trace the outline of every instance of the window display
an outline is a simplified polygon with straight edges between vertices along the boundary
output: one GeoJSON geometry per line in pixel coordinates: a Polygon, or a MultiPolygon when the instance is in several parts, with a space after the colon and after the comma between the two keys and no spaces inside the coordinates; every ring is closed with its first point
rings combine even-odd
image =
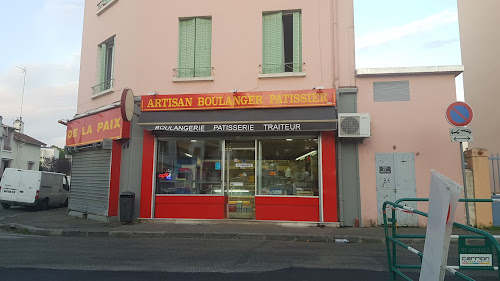
{"type": "Polygon", "coordinates": [[[280,140],[263,140],[259,141],[258,158],[260,175],[257,186],[258,195],[279,195],[302,196],[319,196],[318,171],[318,143],[317,139],[282,139],[280,140]]]}
{"type": "Polygon", "coordinates": [[[319,196],[318,138],[310,138],[284,139],[243,140],[167,140],[159,139],[157,147],[157,157],[155,178],[156,184],[156,194],[170,194],[197,195],[201,194],[216,195],[229,195],[229,217],[253,217],[255,210],[254,195],[299,196],[319,196]],[[222,186],[225,172],[225,187],[222,186]],[[223,151],[223,142],[225,142],[225,151],[223,151]]]}
{"type": "Polygon", "coordinates": [[[218,140],[159,140],[157,148],[156,181],[156,194],[221,194],[222,172],[221,168],[222,158],[222,141],[218,140]]]}

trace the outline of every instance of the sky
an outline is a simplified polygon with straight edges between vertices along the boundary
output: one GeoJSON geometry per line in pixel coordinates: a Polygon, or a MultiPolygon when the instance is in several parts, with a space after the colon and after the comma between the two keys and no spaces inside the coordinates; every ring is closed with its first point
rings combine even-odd
{"type": "MultiPolygon", "coordinates": [[[[22,118],[25,124],[24,133],[47,144],[64,148],[66,127],[56,122],[61,119],[70,119],[75,115],[77,102],[80,56],[83,25],[84,0],[0,0],[0,113],[4,124],[11,126],[15,118],[20,117],[22,104],[22,118]],[[17,67],[26,68],[26,80],[23,99],[23,86],[24,72],[17,67]]],[[[354,0],[355,20],[356,68],[456,65],[461,65],[457,7],[457,0],[354,0]]],[[[463,89],[461,75],[457,80],[457,98],[463,101],[463,89]]]]}

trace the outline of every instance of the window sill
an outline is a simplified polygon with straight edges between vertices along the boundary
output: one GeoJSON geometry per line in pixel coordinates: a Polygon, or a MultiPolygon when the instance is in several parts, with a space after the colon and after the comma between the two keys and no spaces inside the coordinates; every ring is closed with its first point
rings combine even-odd
{"type": "Polygon", "coordinates": [[[96,13],[97,16],[101,15],[103,13],[113,5],[117,2],[119,1],[117,0],[111,0],[111,1],[100,8],[98,10],[96,13]]]}
{"type": "Polygon", "coordinates": [[[100,97],[103,96],[110,94],[114,92],[114,89],[112,88],[107,90],[106,90],[102,92],[100,92],[92,96],[91,99],[95,99],[100,97]]]}
{"type": "Polygon", "coordinates": [[[299,77],[305,77],[307,73],[303,72],[285,72],[283,73],[275,73],[263,74],[259,74],[258,77],[259,79],[276,78],[280,78],[299,77]]]}
{"type": "Polygon", "coordinates": [[[212,81],[214,80],[213,76],[208,76],[210,77],[191,77],[179,78],[175,77],[171,80],[174,82],[185,82],[202,81],[212,81]]]}

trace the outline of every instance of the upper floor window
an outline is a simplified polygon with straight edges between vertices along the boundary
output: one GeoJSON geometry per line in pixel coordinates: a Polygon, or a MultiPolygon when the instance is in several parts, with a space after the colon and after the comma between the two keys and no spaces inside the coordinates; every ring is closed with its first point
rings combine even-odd
{"type": "Polygon", "coordinates": [[[11,151],[11,142],[12,134],[8,128],[5,128],[4,132],[2,133],[3,135],[3,150],[11,151]]]}
{"type": "Polygon", "coordinates": [[[92,88],[94,94],[102,92],[111,89],[113,85],[114,60],[115,48],[114,36],[109,39],[98,45],[99,67],[99,73],[98,84],[92,88]]]}
{"type": "Polygon", "coordinates": [[[207,77],[211,76],[211,44],[212,22],[211,18],[195,17],[197,18],[180,19],[179,24],[179,46],[177,76],[178,78],[195,77],[207,77]]]}
{"type": "Polygon", "coordinates": [[[117,0],[101,0],[97,5],[97,10],[96,15],[100,15],[101,14],[106,10],[119,1],[117,0]]]}
{"type": "Polygon", "coordinates": [[[263,14],[263,53],[262,74],[274,73],[295,72],[302,72],[302,34],[301,11],[281,11],[277,12],[267,13],[263,14]]]}

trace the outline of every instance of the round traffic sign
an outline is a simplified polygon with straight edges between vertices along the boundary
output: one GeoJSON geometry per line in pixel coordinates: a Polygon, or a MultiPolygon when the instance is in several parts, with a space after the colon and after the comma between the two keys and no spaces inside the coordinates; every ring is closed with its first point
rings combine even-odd
{"type": "Polygon", "coordinates": [[[473,113],[471,108],[467,103],[459,101],[458,101],[449,105],[446,112],[446,116],[447,120],[451,125],[458,126],[464,126],[468,125],[471,121],[473,117],[473,113]]]}

